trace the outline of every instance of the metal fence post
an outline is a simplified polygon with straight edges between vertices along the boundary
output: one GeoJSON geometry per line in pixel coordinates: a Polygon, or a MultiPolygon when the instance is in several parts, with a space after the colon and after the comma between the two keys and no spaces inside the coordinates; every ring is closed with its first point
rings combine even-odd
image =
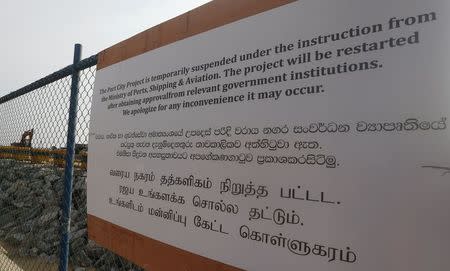
{"type": "Polygon", "coordinates": [[[69,244],[70,238],[69,239],[70,231],[70,219],[72,196],[73,170],[73,165],[75,153],[75,137],[77,113],[78,100],[79,70],[77,66],[81,59],[81,44],[75,44],[71,84],[70,102],[67,139],[66,158],[64,177],[64,188],[62,202],[61,232],[60,249],[60,254],[59,271],[68,271],[69,244]]]}

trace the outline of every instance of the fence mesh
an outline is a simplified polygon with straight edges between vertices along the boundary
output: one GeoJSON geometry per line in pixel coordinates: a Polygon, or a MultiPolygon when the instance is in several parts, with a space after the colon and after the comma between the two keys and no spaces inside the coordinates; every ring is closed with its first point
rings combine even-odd
{"type": "MultiPolygon", "coordinates": [[[[61,233],[60,224],[62,194],[64,189],[63,174],[65,160],[71,76],[56,76],[57,80],[52,81],[27,93],[5,102],[0,102],[0,271],[58,270],[59,251],[61,233]]],[[[77,117],[75,166],[73,188],[72,212],[71,217],[69,270],[106,270],[110,271],[129,270],[141,270],[130,262],[98,246],[92,241],[88,241],[87,230],[86,186],[86,171],[90,115],[96,68],[94,63],[80,71],[80,78],[77,117]]]]}

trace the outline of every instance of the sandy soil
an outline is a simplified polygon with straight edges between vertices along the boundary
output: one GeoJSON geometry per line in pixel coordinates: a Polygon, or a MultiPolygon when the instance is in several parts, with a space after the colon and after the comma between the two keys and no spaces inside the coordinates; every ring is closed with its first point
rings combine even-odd
{"type": "MultiPolygon", "coordinates": [[[[15,253],[13,248],[9,247],[7,244],[0,242],[0,271],[58,271],[58,262],[49,262],[45,260],[38,257],[20,257],[15,253]]],[[[96,271],[90,268],[85,271],[96,271]]],[[[73,271],[73,268],[69,268],[69,270],[73,271]]]]}

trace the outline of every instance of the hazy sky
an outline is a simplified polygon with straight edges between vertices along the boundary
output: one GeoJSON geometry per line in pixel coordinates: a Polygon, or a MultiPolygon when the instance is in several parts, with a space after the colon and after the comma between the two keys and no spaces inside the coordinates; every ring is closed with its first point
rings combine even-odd
{"type": "Polygon", "coordinates": [[[73,1],[65,0],[42,0],[38,1],[12,0],[0,0],[0,35],[2,39],[0,43],[0,97],[72,63],[74,43],[79,43],[83,45],[83,59],[142,31],[203,4],[210,0],[80,0],[73,1]]]}

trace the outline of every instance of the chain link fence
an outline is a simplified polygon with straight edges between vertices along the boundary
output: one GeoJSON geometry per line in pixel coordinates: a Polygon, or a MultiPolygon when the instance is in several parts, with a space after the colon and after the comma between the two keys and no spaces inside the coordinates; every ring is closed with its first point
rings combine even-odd
{"type": "Polygon", "coordinates": [[[72,210],[70,220],[70,241],[69,270],[113,270],[141,270],[121,257],[98,246],[92,241],[88,240],[87,231],[86,186],[86,169],[88,153],[88,143],[91,103],[94,85],[97,57],[93,56],[80,62],[77,67],[69,66],[17,91],[0,98],[0,271],[58,270],[60,252],[62,201],[64,186],[63,176],[65,161],[71,81],[71,74],[74,68],[80,71],[75,142],[74,174],[72,196],[72,210]]]}

